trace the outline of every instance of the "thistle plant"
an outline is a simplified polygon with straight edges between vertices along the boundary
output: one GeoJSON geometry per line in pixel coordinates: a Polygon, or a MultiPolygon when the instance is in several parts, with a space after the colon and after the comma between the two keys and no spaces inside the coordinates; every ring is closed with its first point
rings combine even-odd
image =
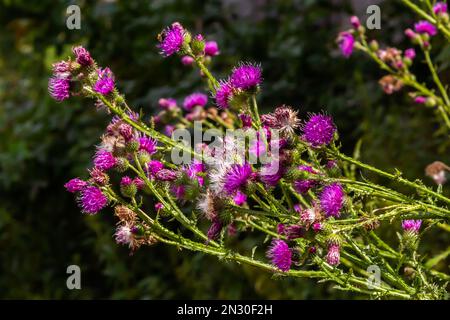
{"type": "Polygon", "coordinates": [[[381,47],[376,39],[370,39],[366,29],[360,22],[359,18],[355,16],[351,17],[352,28],[339,34],[337,39],[342,53],[347,58],[351,56],[354,50],[362,51],[375,61],[387,74],[380,79],[379,83],[386,94],[392,94],[404,88],[409,89],[409,95],[414,104],[420,105],[432,109],[443,124],[442,129],[443,133],[447,135],[450,128],[450,100],[447,90],[438,73],[438,69],[432,60],[432,45],[434,38],[441,36],[450,41],[450,23],[447,3],[440,1],[420,1],[423,6],[408,0],[401,0],[405,4],[419,15],[421,19],[403,31],[406,37],[410,40],[411,47],[402,49],[391,47],[381,47]],[[416,77],[412,70],[415,64],[419,63],[419,59],[423,60],[427,67],[432,78],[432,83],[427,83],[416,77]]]}
{"type": "MultiPolygon", "coordinates": [[[[333,282],[336,288],[375,298],[414,299],[441,299],[446,297],[447,274],[434,268],[449,252],[430,257],[420,251],[420,244],[430,232],[449,232],[450,199],[443,194],[441,183],[436,190],[425,185],[419,180],[409,181],[397,170],[388,173],[340,152],[338,131],[331,116],[324,113],[312,114],[302,120],[292,106],[280,105],[268,114],[259,114],[258,96],[263,87],[263,68],[258,64],[243,62],[236,65],[226,79],[216,79],[209,67],[220,52],[217,42],[205,40],[204,35],[193,35],[179,23],[173,23],[158,36],[158,47],[163,57],[178,55],[182,64],[198,68],[200,77],[205,80],[205,87],[180,100],[164,96],[159,101],[160,111],[151,116],[133,110],[116,87],[116,80],[111,69],[100,67],[85,48],[75,47],[69,60],[54,63],[53,74],[49,81],[49,93],[58,101],[67,101],[72,95],[91,99],[99,110],[109,113],[112,117],[94,153],[92,167],[88,171],[88,178],[73,178],[64,187],[75,196],[82,212],[89,215],[113,212],[118,221],[113,236],[118,244],[129,247],[131,253],[145,245],[168,245],[215,256],[222,262],[234,262],[259,268],[279,277],[313,278],[320,282],[333,282]],[[374,183],[355,174],[365,171],[387,178],[409,189],[407,194],[374,183]],[[232,241],[256,235],[260,242],[251,250],[238,250],[232,241]],[[382,239],[380,227],[393,229],[399,238],[395,244],[382,239]],[[377,266],[380,270],[380,281],[368,284],[368,266],[377,266]]],[[[346,56],[355,47],[370,53],[378,62],[392,70],[366,43],[364,31],[360,27],[340,35],[340,43],[346,56]],[[358,31],[361,41],[356,43],[353,37],[358,31]]],[[[447,113],[445,98],[428,90],[423,95],[434,100],[447,113]]],[[[407,69],[402,69],[404,79],[412,79],[407,69]]],[[[445,180],[445,168],[437,174],[445,180]]]]}

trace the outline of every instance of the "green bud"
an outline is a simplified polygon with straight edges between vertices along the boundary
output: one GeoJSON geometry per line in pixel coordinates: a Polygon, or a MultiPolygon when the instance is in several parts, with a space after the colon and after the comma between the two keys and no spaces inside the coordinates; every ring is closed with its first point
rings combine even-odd
{"type": "Polygon", "coordinates": [[[436,104],[436,100],[434,98],[430,97],[429,96],[426,100],[425,105],[428,107],[434,107],[436,104]]]}
{"type": "Polygon", "coordinates": [[[122,185],[120,186],[120,190],[121,194],[125,197],[133,198],[136,194],[137,192],[137,188],[135,184],[133,183],[126,185],[122,185]]]}
{"type": "Polygon", "coordinates": [[[138,155],[138,160],[141,165],[142,166],[146,166],[144,165],[151,161],[151,156],[147,151],[143,150],[141,150],[140,152],[139,150],[137,157],[138,155]]]}
{"type": "Polygon", "coordinates": [[[192,39],[191,44],[191,48],[194,55],[199,56],[204,55],[205,43],[205,42],[202,36],[200,35],[198,35],[192,39]]]}
{"type": "Polygon", "coordinates": [[[121,173],[125,172],[128,168],[129,167],[129,163],[128,160],[122,157],[117,157],[116,160],[116,164],[114,168],[117,172],[121,173]]]}
{"type": "Polygon", "coordinates": [[[125,148],[127,153],[132,153],[136,152],[139,148],[139,143],[138,141],[133,139],[127,143],[125,148]]]}
{"type": "Polygon", "coordinates": [[[372,40],[372,42],[371,40],[369,46],[372,51],[377,51],[379,49],[379,45],[377,41],[376,40],[372,40]]]}

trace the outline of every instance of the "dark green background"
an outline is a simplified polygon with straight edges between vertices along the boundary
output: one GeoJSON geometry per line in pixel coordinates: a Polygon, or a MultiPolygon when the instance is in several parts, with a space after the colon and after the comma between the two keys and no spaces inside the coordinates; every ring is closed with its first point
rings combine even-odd
{"type": "MultiPolygon", "coordinates": [[[[149,114],[153,112],[160,97],[173,96],[179,98],[202,87],[196,72],[182,66],[177,58],[163,59],[156,50],[156,35],[165,26],[177,20],[194,32],[200,32],[219,43],[221,55],[215,59],[213,73],[223,77],[238,60],[261,62],[264,69],[264,82],[260,106],[266,112],[283,103],[299,108],[302,116],[324,109],[335,117],[345,151],[351,153],[358,139],[362,138],[362,159],[387,170],[397,166],[409,178],[422,178],[429,183],[423,172],[425,166],[436,159],[450,163],[447,137],[437,134],[438,126],[431,111],[413,104],[404,92],[389,96],[383,94],[377,83],[382,74],[374,63],[359,54],[347,60],[340,56],[335,44],[338,31],[349,27],[347,17],[356,9],[347,1],[288,0],[280,1],[70,1],[3,1],[0,8],[0,298],[195,298],[284,298],[288,299],[321,298],[329,299],[351,297],[327,284],[316,285],[315,281],[304,279],[272,279],[271,275],[250,267],[220,262],[214,258],[161,245],[142,248],[132,257],[126,248],[117,246],[112,239],[114,222],[108,209],[94,217],[82,216],[73,200],[72,195],[64,191],[63,184],[74,176],[84,177],[99,136],[108,120],[104,114],[97,112],[90,101],[75,98],[57,104],[47,95],[47,83],[52,62],[68,57],[72,45],[81,44],[86,46],[101,66],[109,66],[115,73],[119,89],[125,93],[130,104],[149,114]],[[82,290],[69,291],[66,287],[66,267],[77,263],[82,269],[82,290]],[[67,30],[65,22],[66,7],[77,3],[81,9],[81,30],[67,30]]],[[[395,1],[382,2],[382,30],[369,33],[383,42],[406,48],[402,30],[413,23],[415,17],[395,1]]],[[[440,56],[438,62],[448,61],[449,49],[436,39],[433,53],[440,56]]],[[[445,248],[447,239],[438,233],[429,240],[435,248],[445,248]]],[[[250,250],[256,239],[236,239],[242,250],[250,250]]],[[[426,81],[425,69],[418,63],[413,69],[426,81]]],[[[448,62],[440,66],[441,75],[446,79],[448,62]]]]}

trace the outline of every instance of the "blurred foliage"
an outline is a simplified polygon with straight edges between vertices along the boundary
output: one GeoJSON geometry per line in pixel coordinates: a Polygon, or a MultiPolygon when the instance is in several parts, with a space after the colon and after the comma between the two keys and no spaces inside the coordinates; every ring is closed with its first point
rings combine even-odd
{"type": "MultiPolygon", "coordinates": [[[[435,159],[450,163],[447,138],[436,134],[437,126],[430,111],[412,104],[404,93],[386,97],[376,83],[382,73],[367,58],[355,57],[346,60],[339,56],[335,44],[336,33],[348,26],[347,17],[353,10],[350,1],[290,0],[271,1],[267,0],[249,1],[226,0],[200,1],[187,0],[111,1],[2,0],[0,6],[0,204],[0,298],[149,298],[185,298],[262,299],[347,298],[347,294],[306,279],[273,279],[271,275],[249,267],[220,262],[213,258],[161,245],[141,249],[131,257],[127,249],[116,245],[112,239],[114,221],[109,210],[93,217],[81,216],[71,196],[63,190],[63,183],[75,176],[84,176],[100,134],[107,122],[107,116],[97,112],[89,102],[75,99],[59,104],[51,100],[46,91],[52,61],[68,56],[72,45],[81,44],[86,46],[100,65],[111,67],[117,77],[120,90],[125,93],[130,104],[150,115],[160,97],[171,96],[180,98],[201,86],[197,72],[183,66],[176,58],[162,59],[156,49],[156,36],[164,26],[176,21],[219,42],[221,55],[215,59],[213,71],[223,77],[238,60],[260,61],[264,69],[264,81],[261,105],[266,112],[283,103],[298,107],[302,115],[324,109],[335,117],[346,153],[351,153],[358,139],[362,138],[361,158],[384,169],[399,168],[409,178],[424,178],[423,168],[435,159]],[[76,263],[82,268],[82,291],[66,289],[66,267],[76,263]],[[81,7],[81,30],[67,30],[66,25],[66,7],[75,3],[81,7]]],[[[372,33],[383,42],[405,47],[402,30],[415,20],[400,4],[386,0],[382,5],[382,30],[372,33]]],[[[441,73],[448,73],[449,47],[438,44],[435,50],[441,64],[441,73]]],[[[431,254],[446,245],[442,234],[429,234],[435,240],[432,248],[423,248],[431,254]]],[[[242,250],[251,250],[257,239],[238,242],[242,250]]],[[[418,66],[418,76],[426,76],[423,69],[418,66]]]]}

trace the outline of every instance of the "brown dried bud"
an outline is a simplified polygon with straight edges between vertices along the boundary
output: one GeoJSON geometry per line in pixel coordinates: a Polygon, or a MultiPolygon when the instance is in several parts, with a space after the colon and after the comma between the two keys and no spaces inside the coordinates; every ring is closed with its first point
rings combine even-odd
{"type": "Polygon", "coordinates": [[[436,184],[441,185],[443,184],[447,181],[446,176],[446,172],[444,171],[449,171],[450,173],[450,167],[449,167],[445,164],[444,163],[439,161],[435,161],[427,166],[425,169],[425,174],[430,177],[434,180],[436,184]]]}
{"type": "Polygon", "coordinates": [[[135,212],[127,207],[123,205],[117,205],[114,209],[115,213],[115,217],[116,215],[120,221],[119,223],[132,223],[136,220],[137,216],[135,212]]]}
{"type": "Polygon", "coordinates": [[[400,90],[403,86],[403,82],[399,79],[391,75],[386,75],[379,80],[379,84],[380,84],[385,93],[390,94],[400,90]]]}

